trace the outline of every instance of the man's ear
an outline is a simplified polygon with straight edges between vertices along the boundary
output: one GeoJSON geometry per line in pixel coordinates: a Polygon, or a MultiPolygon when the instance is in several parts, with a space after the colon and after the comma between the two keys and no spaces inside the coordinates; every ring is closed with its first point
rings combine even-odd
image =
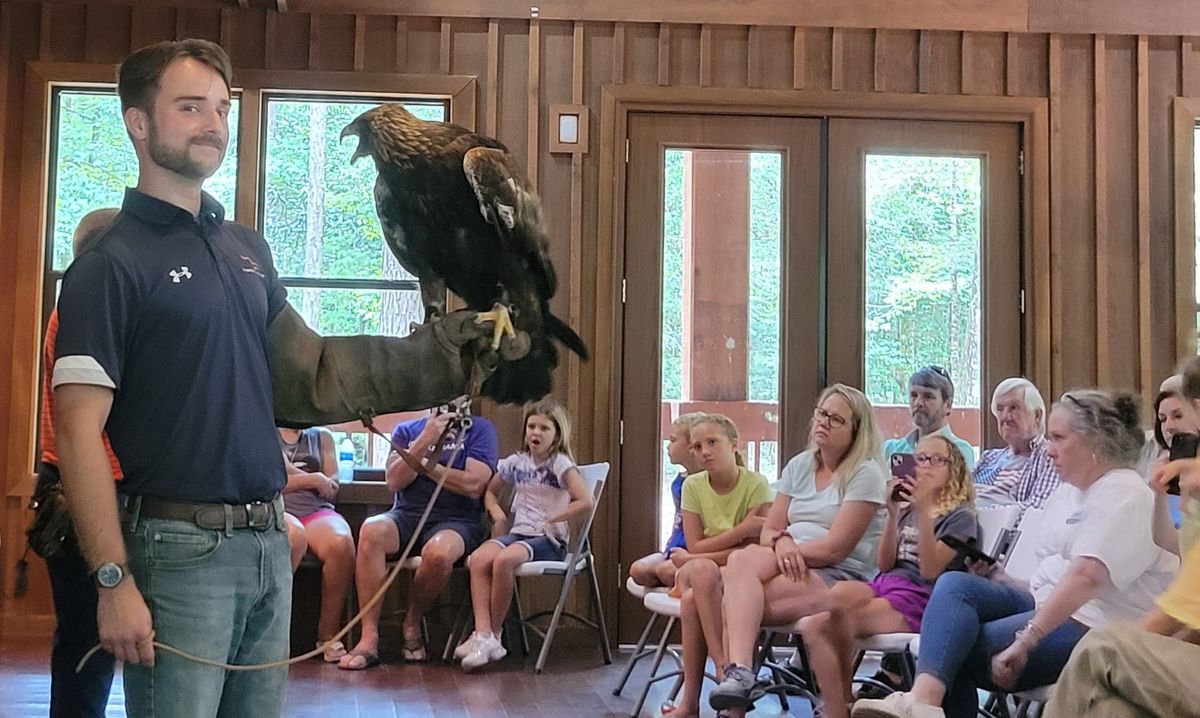
{"type": "Polygon", "coordinates": [[[126,109],[123,116],[128,133],[134,140],[144,140],[148,138],[149,130],[149,118],[146,112],[139,108],[135,107],[131,107],[126,109]]]}

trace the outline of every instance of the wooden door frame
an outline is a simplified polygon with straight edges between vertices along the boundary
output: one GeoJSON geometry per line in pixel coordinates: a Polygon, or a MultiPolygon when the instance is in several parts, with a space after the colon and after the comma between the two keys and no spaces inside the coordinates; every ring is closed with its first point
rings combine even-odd
{"type": "Polygon", "coordinates": [[[1196,190],[1195,131],[1200,121],[1200,97],[1175,97],[1173,103],[1174,155],[1173,159],[1175,198],[1175,309],[1174,316],[1176,348],[1178,356],[1188,356],[1197,352],[1196,321],[1196,292],[1194,268],[1197,260],[1195,194],[1196,190]]]}
{"type": "MultiPolygon", "coordinates": [[[[619,440],[621,365],[623,327],[622,297],[625,233],[625,150],[629,112],[741,115],[1002,122],[1020,125],[1025,172],[1022,178],[1022,267],[1027,309],[1022,325],[1026,374],[1044,394],[1051,395],[1051,293],[1050,284],[1051,240],[1049,101],[1045,98],[1022,97],[714,88],[673,88],[654,86],[606,85],[601,88],[598,220],[596,239],[596,286],[601,289],[594,304],[597,335],[593,353],[596,379],[593,412],[594,447],[611,462],[610,487],[619,491],[623,481],[619,440]]],[[[607,502],[597,517],[596,543],[601,592],[605,606],[616,606],[616,594],[623,589],[624,577],[617,575],[617,502],[607,502]]]]}

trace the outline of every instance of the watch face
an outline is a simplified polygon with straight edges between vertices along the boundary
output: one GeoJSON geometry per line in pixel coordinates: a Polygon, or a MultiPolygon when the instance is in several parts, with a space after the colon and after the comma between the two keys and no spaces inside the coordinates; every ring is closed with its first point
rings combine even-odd
{"type": "Polygon", "coordinates": [[[112,563],[108,563],[101,566],[98,570],[96,575],[97,581],[102,587],[110,588],[115,586],[122,580],[124,573],[120,566],[112,563]]]}

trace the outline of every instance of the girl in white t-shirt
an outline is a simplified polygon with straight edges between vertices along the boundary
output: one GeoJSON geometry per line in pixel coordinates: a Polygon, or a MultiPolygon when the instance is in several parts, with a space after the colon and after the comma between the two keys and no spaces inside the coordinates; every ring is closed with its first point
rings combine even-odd
{"type": "Polygon", "coordinates": [[[569,537],[568,521],[588,513],[592,506],[592,499],[574,461],[570,445],[570,420],[564,408],[552,399],[545,399],[527,407],[524,413],[525,438],[523,451],[501,459],[485,493],[484,503],[495,524],[504,525],[508,518],[497,497],[507,483],[513,485],[512,524],[507,533],[485,542],[468,559],[476,631],[454,651],[465,670],[469,671],[505,657],[506,651],[500,640],[500,630],[512,600],[516,567],[530,561],[563,560],[569,537]]]}
{"type": "Polygon", "coordinates": [[[940,577],[924,613],[917,677],[911,692],[892,694],[881,700],[860,700],[854,705],[853,718],[909,717],[918,718],[973,718],[977,712],[978,688],[1020,691],[1054,683],[1076,644],[1091,629],[1112,623],[1135,621],[1154,607],[1154,597],[1165,589],[1178,567],[1178,558],[1153,542],[1154,499],[1151,490],[1132,468],[1143,447],[1139,401],[1135,395],[1089,390],[1066,393],[1051,411],[1048,422],[1049,454],[1064,482],[1047,501],[1040,524],[1041,540],[1035,552],[1038,564],[1027,584],[1005,573],[1004,569],[973,566],[979,575],[953,572],[940,577]]]}

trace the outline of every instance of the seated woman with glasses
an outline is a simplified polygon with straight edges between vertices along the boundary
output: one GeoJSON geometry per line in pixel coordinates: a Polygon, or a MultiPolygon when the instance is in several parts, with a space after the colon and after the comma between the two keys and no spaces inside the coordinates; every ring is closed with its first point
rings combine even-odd
{"type": "MultiPolygon", "coordinates": [[[[749,708],[760,693],[752,666],[760,627],[790,624],[803,617],[826,609],[830,585],[839,580],[864,581],[875,573],[875,557],[883,526],[887,477],[880,459],[881,441],[870,402],[859,390],[836,383],[822,392],[813,415],[808,449],[790,460],[784,468],[758,544],[735,552],[722,572],[720,583],[710,586],[693,585],[694,594],[706,590],[723,595],[723,625],[703,625],[704,635],[712,642],[725,634],[729,665],[719,668],[724,680],[711,692],[710,705],[719,710],[741,711],[749,708]]],[[[685,604],[681,622],[686,632],[696,618],[685,604]]]]}
{"type": "Polygon", "coordinates": [[[849,717],[855,639],[886,633],[917,632],[936,579],[946,571],[965,569],[962,555],[942,540],[951,536],[966,544],[978,544],[980,529],[974,507],[973,481],[962,454],[946,436],[929,435],[917,445],[915,479],[911,486],[899,478],[890,481],[887,502],[887,521],[879,547],[878,566],[881,572],[871,582],[849,581],[838,582],[829,590],[829,610],[813,616],[803,624],[803,635],[812,669],[822,692],[825,718],[849,717]]]}
{"type": "Polygon", "coordinates": [[[1055,683],[1076,644],[1091,629],[1119,622],[1137,622],[1154,606],[1154,598],[1165,589],[1178,567],[1178,558],[1153,543],[1154,498],[1151,490],[1133,469],[1144,443],[1137,397],[1092,390],[1067,393],[1052,409],[1048,422],[1049,454],[1064,482],[1045,504],[1040,543],[1035,552],[1038,563],[1028,584],[1007,575],[1003,569],[971,564],[972,573],[948,573],[938,580],[923,616],[917,678],[911,691],[855,703],[853,718],[876,718],[893,716],[973,718],[977,713],[978,689],[1020,691],[1055,683]]]}

